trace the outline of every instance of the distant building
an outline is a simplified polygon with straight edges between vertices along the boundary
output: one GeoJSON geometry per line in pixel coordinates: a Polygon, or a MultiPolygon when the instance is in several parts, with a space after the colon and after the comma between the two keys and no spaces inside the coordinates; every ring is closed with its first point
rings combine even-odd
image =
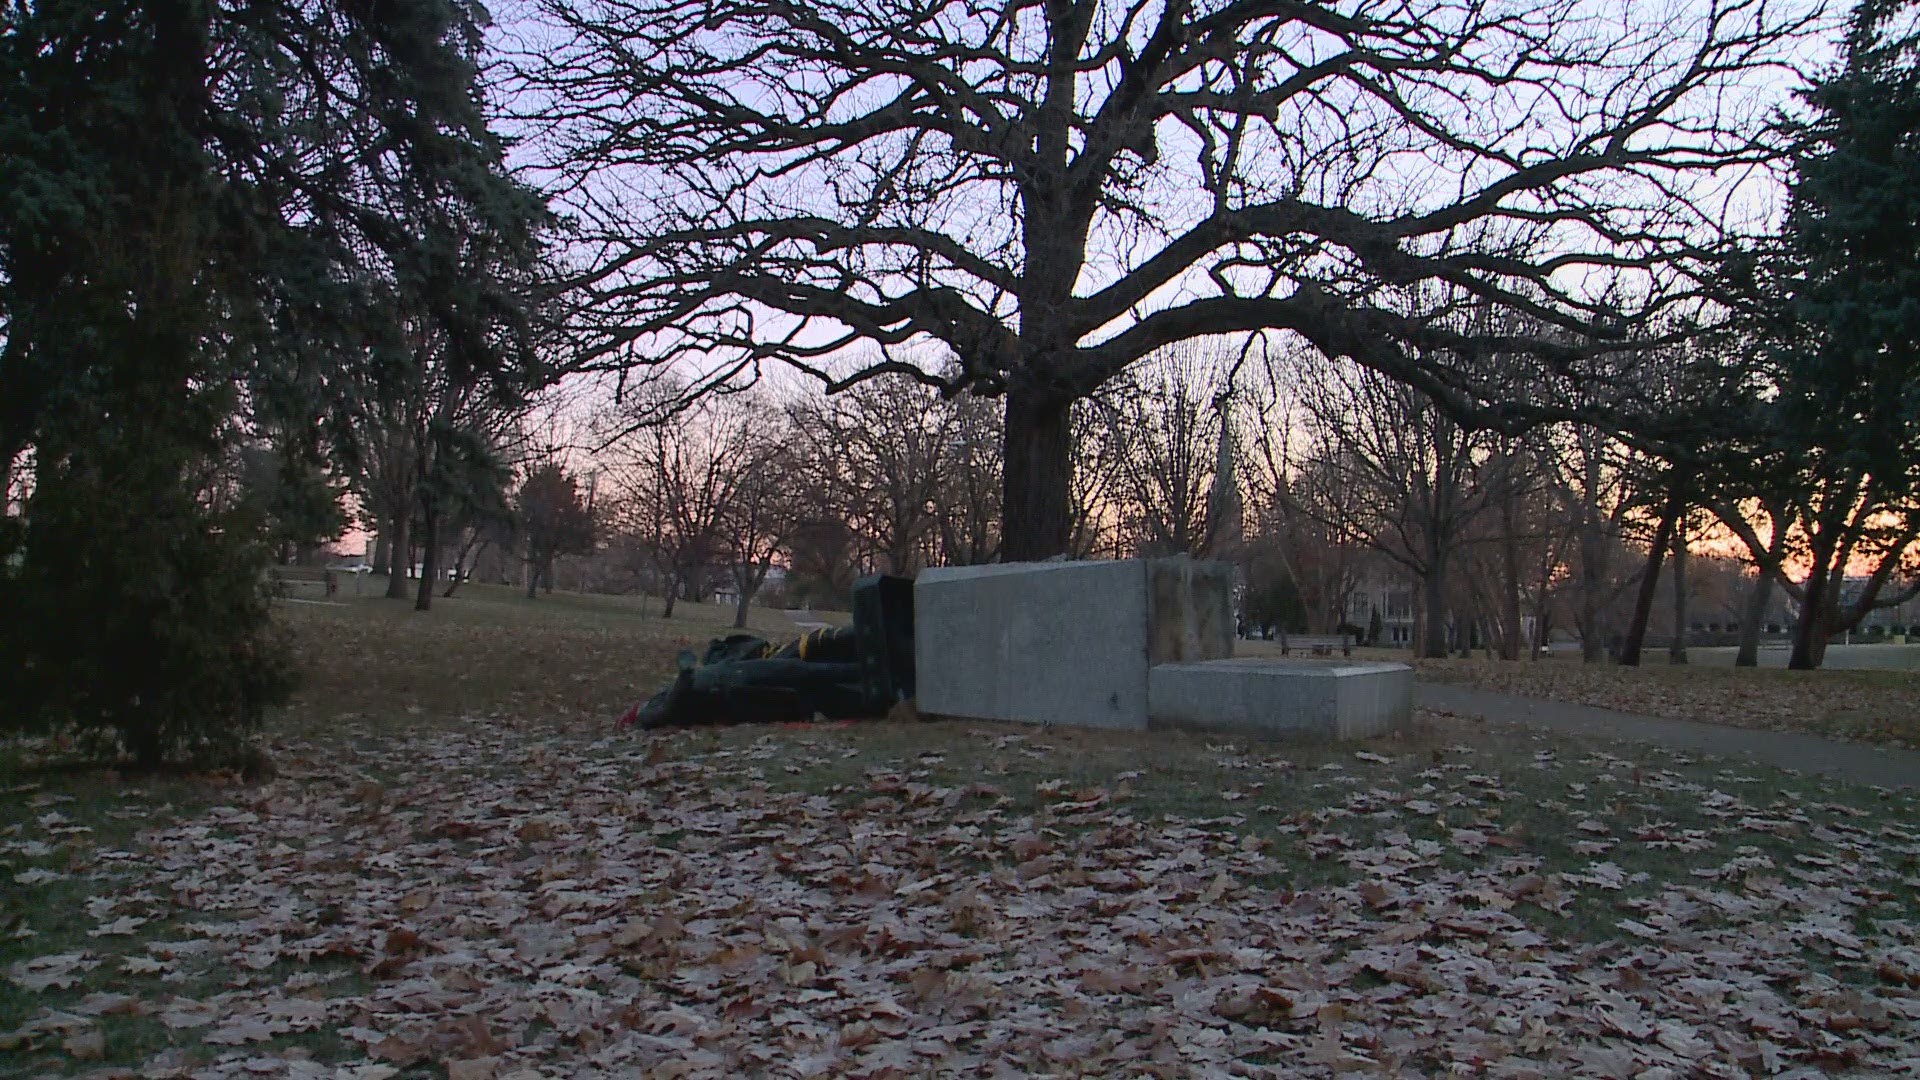
{"type": "MultiPolygon", "coordinates": [[[[1906,630],[1920,620],[1920,598],[1914,598],[1892,607],[1880,608],[1868,613],[1862,621],[1858,632],[1866,632],[1875,629],[1885,632],[1896,626],[1906,630]]],[[[1843,579],[1838,596],[1838,608],[1844,612],[1857,602],[1867,587],[1870,580],[1867,576],[1848,576],[1843,579]]],[[[1896,579],[1888,582],[1880,591],[1879,599],[1883,601],[1899,594],[1909,584],[1896,579]]]]}
{"type": "MultiPolygon", "coordinates": [[[[718,605],[726,606],[737,605],[739,596],[730,571],[722,570],[716,572],[714,580],[719,581],[712,593],[713,602],[718,605]]],[[[787,570],[779,566],[770,567],[757,595],[763,597],[783,592],[787,576],[787,570]]]]}
{"type": "Polygon", "coordinates": [[[1396,569],[1389,572],[1372,572],[1365,575],[1355,589],[1346,607],[1344,622],[1367,629],[1374,612],[1379,612],[1381,623],[1380,646],[1410,646],[1414,639],[1416,623],[1415,589],[1405,573],[1396,569]]]}

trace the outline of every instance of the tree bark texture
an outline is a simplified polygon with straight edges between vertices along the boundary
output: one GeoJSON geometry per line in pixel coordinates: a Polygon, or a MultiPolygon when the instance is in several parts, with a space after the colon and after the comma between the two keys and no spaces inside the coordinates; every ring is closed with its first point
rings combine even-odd
{"type": "Polygon", "coordinates": [[[423,499],[422,516],[424,534],[421,538],[422,557],[422,569],[418,583],[415,607],[418,611],[430,611],[437,570],[438,550],[438,530],[437,509],[432,498],[423,499]]]}
{"type": "Polygon", "coordinates": [[[1501,658],[1510,661],[1518,659],[1523,643],[1517,500],[1511,457],[1507,461],[1501,502],[1502,556],[1505,579],[1501,586],[1503,632],[1500,642],[1501,658]]]}
{"type": "Polygon", "coordinates": [[[1446,615],[1446,586],[1443,564],[1435,560],[1428,568],[1422,579],[1423,597],[1423,614],[1422,639],[1417,655],[1423,658],[1443,659],[1448,655],[1448,641],[1446,615]]]}
{"type": "Polygon", "coordinates": [[[1040,561],[1068,552],[1071,540],[1071,483],[1073,460],[1070,400],[1027,389],[1010,389],[1006,397],[1005,450],[1003,480],[1004,550],[1007,561],[1040,561]]]}
{"type": "Polygon", "coordinates": [[[1687,567],[1687,544],[1685,521],[1678,521],[1676,525],[1672,541],[1672,589],[1674,629],[1669,649],[1669,663],[1679,665],[1688,664],[1687,645],[1688,622],[1687,567]]]}
{"type": "Polygon", "coordinates": [[[1814,567],[1805,584],[1801,609],[1795,623],[1788,666],[1792,670],[1812,670],[1818,668],[1823,660],[1829,624],[1828,611],[1832,602],[1829,592],[1830,574],[1827,567],[1832,555],[1831,544],[1825,544],[1826,550],[1816,543],[1814,567]]]}
{"type": "Polygon", "coordinates": [[[1735,663],[1735,667],[1757,667],[1757,653],[1762,626],[1775,584],[1773,575],[1763,566],[1757,574],[1748,596],[1742,620],[1735,663]]]}
{"type": "Polygon", "coordinates": [[[1605,606],[1602,592],[1606,588],[1607,538],[1596,520],[1582,521],[1577,541],[1580,551],[1579,566],[1578,627],[1582,640],[1582,658],[1584,663],[1602,663],[1606,658],[1605,606]]]}
{"type": "Polygon", "coordinates": [[[392,558],[385,596],[392,599],[406,599],[406,588],[407,572],[410,568],[409,551],[409,530],[411,513],[397,515],[392,525],[392,558]]]}
{"type": "Polygon", "coordinates": [[[1650,545],[1638,589],[1634,611],[1623,642],[1618,662],[1623,666],[1639,666],[1645,635],[1657,589],[1660,569],[1672,541],[1682,502],[1679,486],[1675,485],[1670,492],[1650,545]]]}

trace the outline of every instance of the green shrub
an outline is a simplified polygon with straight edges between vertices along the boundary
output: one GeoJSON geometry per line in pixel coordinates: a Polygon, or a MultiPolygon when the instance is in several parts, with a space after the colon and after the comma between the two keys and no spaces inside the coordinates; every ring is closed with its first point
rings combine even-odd
{"type": "Polygon", "coordinates": [[[147,766],[234,751],[291,689],[291,653],[270,625],[259,525],[240,509],[218,511],[182,481],[182,472],[151,465],[124,471],[72,467],[39,476],[23,520],[16,520],[5,538],[0,641],[10,659],[0,674],[0,694],[8,702],[0,726],[32,732],[73,734],[82,747],[147,766]]]}

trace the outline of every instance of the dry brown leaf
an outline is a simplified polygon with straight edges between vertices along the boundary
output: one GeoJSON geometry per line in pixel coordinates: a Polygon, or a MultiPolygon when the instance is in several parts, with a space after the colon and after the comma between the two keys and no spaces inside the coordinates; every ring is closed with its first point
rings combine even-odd
{"type": "Polygon", "coordinates": [[[105,1055],[105,1040],[104,1033],[95,1027],[66,1037],[61,1045],[67,1055],[81,1061],[101,1060],[105,1055]]]}

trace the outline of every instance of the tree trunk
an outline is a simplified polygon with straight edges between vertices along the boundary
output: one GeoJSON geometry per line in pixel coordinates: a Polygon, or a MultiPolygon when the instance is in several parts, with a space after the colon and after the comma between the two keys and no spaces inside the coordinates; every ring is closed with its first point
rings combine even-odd
{"type": "Polygon", "coordinates": [[[391,537],[392,523],[390,519],[379,523],[374,551],[370,563],[374,572],[391,574],[392,558],[392,548],[391,537]]]}
{"type": "Polygon", "coordinates": [[[385,596],[394,599],[404,599],[406,595],[406,573],[408,565],[410,513],[401,513],[394,518],[392,538],[392,557],[385,596]]]}
{"type": "MultiPolygon", "coordinates": [[[[1501,658],[1510,661],[1518,660],[1525,646],[1522,606],[1517,576],[1510,578],[1503,588],[1501,621],[1502,631],[1499,644],[1501,658]]],[[[1509,568],[1516,576],[1518,571],[1517,558],[1511,558],[1509,562],[1509,568]]]]}
{"type": "Polygon", "coordinates": [[[677,576],[668,577],[663,594],[664,600],[661,618],[666,619],[672,617],[679,591],[681,586],[677,576]]]}
{"type": "Polygon", "coordinates": [[[1071,541],[1071,481],[1073,464],[1070,401],[1034,389],[1014,387],[1006,395],[1003,480],[1003,546],[1007,561],[1040,561],[1068,552],[1071,541]]]}
{"type": "Polygon", "coordinates": [[[423,501],[423,535],[421,539],[422,557],[422,568],[418,583],[415,607],[417,611],[430,611],[434,586],[438,570],[437,563],[439,554],[437,508],[431,498],[423,501]]]}
{"type": "Polygon", "coordinates": [[[1606,659],[1606,622],[1603,595],[1611,553],[1608,549],[1606,533],[1589,511],[1579,525],[1576,541],[1579,548],[1579,583],[1576,622],[1582,641],[1582,658],[1584,663],[1600,663],[1606,659]]]}
{"type": "Polygon", "coordinates": [[[1672,539],[1672,569],[1674,633],[1669,649],[1669,663],[1679,665],[1688,664],[1687,647],[1688,619],[1687,586],[1686,580],[1687,550],[1686,530],[1684,521],[1678,521],[1672,539]]]}
{"type": "Polygon", "coordinates": [[[1424,618],[1422,638],[1415,655],[1422,658],[1445,659],[1449,653],[1445,615],[1445,582],[1441,564],[1436,562],[1422,578],[1424,618]]]}
{"type": "Polygon", "coordinates": [[[1831,551],[1820,551],[1816,549],[1814,567],[1806,582],[1801,610],[1795,623],[1788,667],[1794,670],[1812,670],[1818,668],[1823,659],[1829,607],[1828,585],[1829,575],[1826,564],[1831,556],[1831,551]]]}
{"type": "Polygon", "coordinates": [[[537,590],[540,576],[539,571],[540,562],[538,557],[530,551],[526,563],[526,598],[532,600],[537,598],[537,590]]]}
{"type": "Polygon", "coordinates": [[[1762,567],[1749,594],[1740,629],[1740,634],[1735,662],[1735,667],[1757,667],[1757,653],[1762,625],[1775,583],[1773,576],[1766,568],[1762,567]]]}
{"type": "Polygon", "coordinates": [[[1506,577],[1501,592],[1503,632],[1500,643],[1501,658],[1507,660],[1517,660],[1523,644],[1520,574],[1520,561],[1515,482],[1513,474],[1514,463],[1510,455],[1505,460],[1506,474],[1503,487],[1501,509],[1503,569],[1506,577]]]}
{"type": "Polygon", "coordinates": [[[733,626],[737,629],[744,629],[747,625],[748,613],[753,594],[752,590],[742,587],[739,592],[733,626]]]}
{"type": "Polygon", "coordinates": [[[1677,485],[1670,493],[1650,546],[1638,589],[1634,611],[1623,642],[1618,662],[1623,666],[1638,666],[1657,588],[1660,569],[1672,540],[1679,513],[1680,496],[1677,485]]]}
{"type": "Polygon", "coordinates": [[[452,565],[449,585],[441,592],[442,599],[452,597],[459,586],[463,584],[470,578],[473,567],[487,546],[487,542],[470,539],[456,555],[452,565]]]}

